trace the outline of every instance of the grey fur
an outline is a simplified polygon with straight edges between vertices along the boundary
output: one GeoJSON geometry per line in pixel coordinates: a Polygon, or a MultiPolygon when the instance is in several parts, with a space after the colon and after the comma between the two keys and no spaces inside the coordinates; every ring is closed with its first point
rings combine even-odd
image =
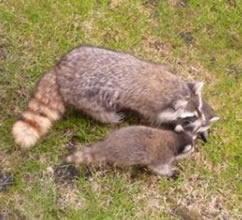
{"type": "Polygon", "coordinates": [[[202,101],[201,94],[203,83],[196,82],[192,83],[188,83],[176,76],[164,65],[160,65],[145,61],[126,53],[111,51],[111,50],[88,46],[82,46],[74,49],[62,57],[58,63],[47,73],[40,80],[35,93],[21,119],[14,124],[12,131],[16,143],[24,149],[27,149],[36,144],[40,137],[46,134],[56,120],[59,120],[67,108],[71,105],[93,117],[95,119],[103,123],[120,123],[123,119],[125,115],[118,113],[125,109],[136,111],[145,118],[159,125],[175,121],[179,118],[187,118],[195,115],[200,116],[195,119],[199,122],[202,115],[201,109],[202,101]]]}
{"type": "Polygon", "coordinates": [[[66,161],[77,164],[95,165],[99,166],[103,164],[110,163],[118,167],[134,165],[141,165],[146,166],[152,170],[152,171],[161,176],[173,176],[174,172],[172,168],[172,163],[176,160],[190,155],[194,149],[193,137],[187,133],[181,132],[178,133],[173,131],[153,128],[142,126],[130,126],[128,127],[124,127],[112,133],[102,141],[96,143],[91,146],[86,148],[82,151],[78,151],[67,157],[66,161]]]}
{"type": "Polygon", "coordinates": [[[194,115],[194,112],[199,111],[199,96],[201,96],[201,87],[197,86],[200,83],[187,83],[170,72],[166,66],[150,63],[135,57],[127,53],[117,52],[105,49],[87,46],[83,46],[74,49],[63,57],[55,68],[60,93],[65,103],[72,105],[90,115],[97,120],[106,123],[119,123],[124,118],[117,113],[123,109],[128,109],[133,110],[139,113],[144,117],[154,122],[161,123],[172,121],[184,114],[190,113],[194,115]]]}

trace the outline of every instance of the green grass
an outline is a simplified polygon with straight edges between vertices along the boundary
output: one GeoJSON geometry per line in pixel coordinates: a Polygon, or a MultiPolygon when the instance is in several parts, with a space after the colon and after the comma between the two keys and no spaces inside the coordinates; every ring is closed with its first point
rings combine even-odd
{"type": "Polygon", "coordinates": [[[0,193],[0,213],[4,211],[13,219],[20,217],[27,219],[176,219],[189,219],[178,209],[189,210],[189,215],[196,219],[241,219],[242,211],[241,201],[242,189],[241,169],[242,163],[242,48],[242,2],[238,0],[209,1],[205,0],[155,0],[149,1],[141,0],[127,1],[111,0],[107,1],[87,0],[80,1],[66,0],[53,1],[49,0],[36,1],[32,0],[20,1],[9,0],[0,2],[0,162],[0,170],[14,174],[15,183],[8,193],[0,193]],[[206,84],[205,89],[205,97],[214,108],[221,120],[212,127],[209,143],[205,144],[200,143],[197,152],[193,158],[182,162],[179,166],[181,173],[178,180],[174,182],[159,178],[147,172],[140,172],[132,178],[132,170],[122,171],[109,170],[92,171],[92,176],[86,180],[81,169],[81,176],[79,181],[62,183],[54,181],[54,177],[48,168],[59,163],[67,153],[66,145],[74,138],[83,143],[90,143],[106,135],[112,127],[99,124],[77,113],[68,112],[62,121],[58,122],[47,136],[34,148],[28,152],[20,152],[13,142],[10,131],[15,120],[25,108],[37,81],[64,53],[80,44],[91,44],[129,52],[149,60],[168,63],[173,67],[177,74],[189,79],[205,80],[206,84]]]}

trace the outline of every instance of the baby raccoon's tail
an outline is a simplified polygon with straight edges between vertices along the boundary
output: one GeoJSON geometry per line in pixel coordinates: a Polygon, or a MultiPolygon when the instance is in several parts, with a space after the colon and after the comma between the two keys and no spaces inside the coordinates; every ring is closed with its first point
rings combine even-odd
{"type": "Polygon", "coordinates": [[[50,71],[50,72],[43,76],[44,77],[40,80],[35,93],[33,97],[30,101],[28,105],[27,110],[23,113],[21,117],[14,125],[12,131],[13,136],[17,145],[19,145],[22,149],[26,149],[36,144],[40,137],[47,133],[54,121],[58,120],[63,114],[65,110],[63,99],[59,93],[58,86],[56,80],[56,76],[54,72],[50,71]]]}
{"type": "Polygon", "coordinates": [[[97,152],[96,151],[95,147],[91,147],[80,151],[78,151],[67,157],[65,161],[69,163],[79,164],[83,164],[87,165],[92,164],[96,164],[100,163],[105,160],[104,159],[101,155],[101,153],[97,152]]]}

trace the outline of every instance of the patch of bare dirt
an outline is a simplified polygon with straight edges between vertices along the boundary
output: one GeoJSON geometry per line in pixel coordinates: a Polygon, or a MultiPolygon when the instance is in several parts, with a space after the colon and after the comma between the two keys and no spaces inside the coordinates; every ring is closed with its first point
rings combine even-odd
{"type": "Polygon", "coordinates": [[[165,57],[169,56],[171,52],[172,48],[170,46],[166,41],[159,39],[157,39],[151,36],[145,36],[143,40],[144,40],[144,48],[146,52],[150,52],[155,54],[158,58],[165,57]]]}
{"type": "Polygon", "coordinates": [[[14,212],[7,209],[4,209],[0,210],[0,220],[25,220],[26,218],[21,214],[19,212],[15,210],[14,212]]]}
{"type": "Polygon", "coordinates": [[[75,180],[78,180],[80,176],[80,170],[75,167],[72,165],[62,164],[64,165],[55,165],[53,168],[49,167],[48,170],[51,174],[52,172],[54,176],[56,182],[71,182],[75,180]]]}
{"type": "Polygon", "coordinates": [[[86,203],[85,200],[84,196],[83,196],[81,191],[80,186],[73,185],[69,185],[63,184],[65,185],[59,185],[58,188],[57,201],[59,209],[64,211],[66,208],[70,207],[73,209],[79,209],[84,207],[86,203]]]}
{"type": "Polygon", "coordinates": [[[196,208],[192,208],[188,209],[187,207],[175,207],[173,211],[173,215],[182,218],[180,219],[189,220],[202,220],[204,219],[196,208]]]}
{"type": "Polygon", "coordinates": [[[1,66],[7,55],[8,51],[7,47],[7,43],[4,39],[3,33],[2,35],[0,32],[0,69],[1,71],[1,66]]]}
{"type": "Polygon", "coordinates": [[[6,103],[4,99],[3,94],[5,94],[5,92],[3,89],[1,92],[1,88],[3,88],[8,84],[10,83],[6,81],[5,81],[2,75],[4,74],[4,70],[3,65],[5,60],[7,56],[8,51],[7,48],[7,44],[4,38],[4,36],[0,31],[0,109],[1,111],[1,106],[4,106],[5,102],[6,103]]]}
{"type": "Polygon", "coordinates": [[[236,0],[227,0],[227,3],[232,7],[237,7],[237,3],[236,0]]]}
{"type": "Polygon", "coordinates": [[[110,3],[110,8],[113,9],[118,7],[122,4],[126,4],[127,2],[127,0],[111,0],[110,3]]]}
{"type": "Polygon", "coordinates": [[[188,0],[168,0],[170,6],[175,7],[173,8],[184,7],[188,4],[188,0]]]}
{"type": "Polygon", "coordinates": [[[0,172],[0,192],[7,192],[14,183],[14,179],[12,175],[8,173],[6,173],[0,172]]]}
{"type": "Polygon", "coordinates": [[[179,35],[182,40],[188,45],[189,45],[193,43],[194,43],[195,39],[192,33],[188,31],[189,32],[181,32],[179,35]]]}
{"type": "Polygon", "coordinates": [[[236,81],[242,78],[242,67],[236,65],[232,65],[232,63],[227,70],[227,75],[235,79],[236,81]]]}
{"type": "Polygon", "coordinates": [[[45,185],[47,181],[45,180],[51,179],[51,181],[55,182],[55,184],[57,195],[57,200],[58,208],[64,212],[65,212],[65,209],[69,207],[73,209],[79,209],[84,207],[86,203],[82,191],[82,189],[79,184],[76,184],[80,176],[80,169],[75,167],[71,165],[56,165],[52,167],[48,167],[46,172],[43,173],[43,184],[45,185]]]}

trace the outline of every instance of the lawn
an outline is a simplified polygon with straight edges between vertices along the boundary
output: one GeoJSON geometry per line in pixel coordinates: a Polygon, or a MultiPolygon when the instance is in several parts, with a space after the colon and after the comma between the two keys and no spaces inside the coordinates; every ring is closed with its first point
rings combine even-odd
{"type": "MultiPolygon", "coordinates": [[[[68,0],[1,0],[0,5],[0,180],[3,174],[13,176],[13,184],[9,187],[0,185],[0,219],[85,219],[106,220],[123,219],[127,220],[140,219],[171,219],[200,220],[204,219],[238,220],[242,218],[242,44],[242,0],[131,0],[84,0],[80,1],[68,0]],[[131,169],[122,171],[109,168],[98,170],[60,166],[62,160],[75,145],[83,145],[94,142],[105,136],[114,126],[100,124],[75,111],[68,111],[62,120],[56,123],[53,129],[31,151],[21,152],[12,140],[11,129],[13,124],[25,108],[38,80],[65,52],[81,44],[90,44],[128,52],[150,61],[169,64],[174,70],[176,74],[186,79],[204,80],[205,84],[204,95],[221,119],[211,129],[209,142],[205,144],[199,141],[195,154],[191,159],[183,161],[179,164],[180,175],[176,181],[161,179],[149,172],[131,169]]],[[[140,122],[131,115],[122,126],[140,122]]]]}

